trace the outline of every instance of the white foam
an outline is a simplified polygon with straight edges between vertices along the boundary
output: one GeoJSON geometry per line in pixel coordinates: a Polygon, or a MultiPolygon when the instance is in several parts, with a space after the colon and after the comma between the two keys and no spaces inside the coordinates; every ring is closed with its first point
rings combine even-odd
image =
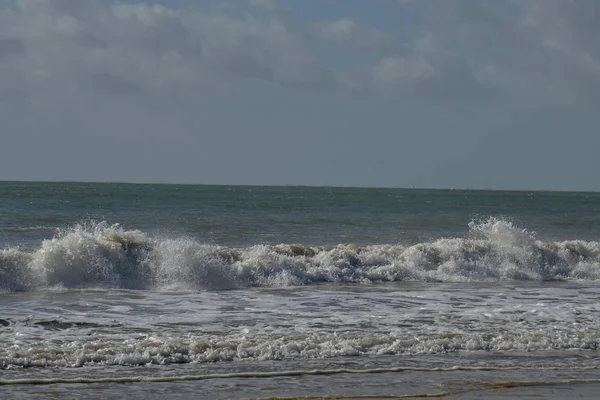
{"type": "Polygon", "coordinates": [[[406,247],[401,245],[376,245],[361,247],[345,244],[336,246],[260,245],[236,249],[203,244],[189,238],[163,238],[105,223],[85,223],[59,232],[53,239],[44,241],[39,248],[29,251],[8,247],[0,252],[0,287],[4,290],[25,290],[54,287],[79,288],[156,288],[173,287],[215,289],[228,289],[255,286],[293,286],[324,282],[438,281],[447,282],[517,280],[600,280],[600,243],[577,240],[546,243],[536,240],[534,234],[503,220],[492,218],[482,222],[469,223],[471,234],[464,238],[443,238],[406,247]]]}
{"type": "Polygon", "coordinates": [[[96,364],[121,365],[163,364],[224,361],[316,359],[371,355],[417,355],[450,353],[462,351],[511,351],[582,350],[597,349],[600,337],[597,332],[581,332],[577,335],[567,331],[539,332],[499,332],[495,334],[423,334],[419,336],[397,333],[369,333],[356,331],[347,333],[318,332],[302,335],[260,335],[166,338],[162,340],[146,336],[119,341],[109,340],[89,340],[81,339],[73,341],[41,340],[33,346],[16,346],[0,349],[0,368],[17,367],[77,367],[96,364]]]}

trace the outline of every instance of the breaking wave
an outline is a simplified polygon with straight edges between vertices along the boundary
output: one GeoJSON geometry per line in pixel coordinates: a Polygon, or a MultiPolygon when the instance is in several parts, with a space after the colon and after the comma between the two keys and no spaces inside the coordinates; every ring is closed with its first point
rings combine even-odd
{"type": "Polygon", "coordinates": [[[393,333],[325,333],[321,332],[296,336],[272,335],[261,335],[254,337],[194,337],[161,339],[149,336],[142,336],[118,342],[94,339],[93,341],[84,339],[73,341],[61,340],[41,341],[27,348],[12,347],[0,348],[0,369],[19,367],[78,367],[94,365],[155,365],[219,362],[282,360],[322,359],[371,355],[421,355],[444,354],[466,351],[532,351],[565,350],[597,350],[599,342],[598,332],[590,332],[575,334],[571,332],[534,333],[464,334],[440,334],[418,337],[393,333]]]}
{"type": "Polygon", "coordinates": [[[275,245],[259,245],[243,248],[233,248],[204,244],[190,238],[175,239],[153,236],[138,230],[126,230],[120,226],[101,222],[83,223],[57,232],[54,238],[44,241],[35,250],[11,247],[0,250],[0,291],[23,291],[50,288],[113,288],[144,289],[173,287],[195,289],[231,289],[255,286],[292,286],[326,282],[337,283],[360,283],[406,281],[429,281],[452,282],[516,280],[600,280],[600,242],[576,240],[557,242],[543,242],[536,239],[535,234],[501,219],[491,218],[483,221],[469,223],[470,234],[462,238],[444,238],[408,246],[397,244],[362,246],[343,244],[335,246],[275,245]]]}

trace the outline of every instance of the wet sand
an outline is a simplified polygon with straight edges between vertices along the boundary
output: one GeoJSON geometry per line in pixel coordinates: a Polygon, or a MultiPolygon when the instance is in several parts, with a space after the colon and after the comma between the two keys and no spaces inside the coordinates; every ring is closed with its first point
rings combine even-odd
{"type": "MultiPolygon", "coordinates": [[[[193,379],[168,382],[135,382],[135,378],[152,377],[161,378],[151,374],[130,375],[130,383],[116,383],[122,376],[104,377],[96,383],[72,383],[38,384],[31,383],[0,385],[0,398],[15,399],[48,398],[126,398],[130,400],[143,399],[246,399],[279,399],[283,400],[310,399],[390,399],[399,398],[492,399],[596,399],[600,393],[600,369],[524,369],[522,370],[418,371],[368,373],[298,374],[286,376],[284,371],[280,376],[234,377],[193,379]]],[[[8,375],[17,378],[16,371],[11,371],[8,375]]],[[[186,375],[169,375],[164,378],[176,376],[180,378],[186,375]]]]}

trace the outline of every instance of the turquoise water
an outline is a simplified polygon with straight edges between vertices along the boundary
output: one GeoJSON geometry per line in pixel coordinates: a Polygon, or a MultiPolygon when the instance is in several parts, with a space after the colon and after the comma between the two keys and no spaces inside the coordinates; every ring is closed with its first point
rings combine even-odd
{"type": "Polygon", "coordinates": [[[600,275],[598,246],[600,195],[595,193],[427,190],[308,187],[238,187],[232,186],[45,183],[2,183],[0,187],[1,208],[0,235],[3,287],[9,291],[60,285],[74,287],[154,288],[182,284],[202,289],[218,289],[257,286],[291,286],[322,282],[541,280],[595,279],[600,275]]]}
{"type": "Polygon", "coordinates": [[[244,398],[244,387],[253,395],[307,395],[329,390],[323,376],[306,374],[300,381],[290,375],[243,377],[247,371],[325,370],[351,369],[363,371],[358,376],[332,372],[345,392],[372,394],[387,384],[411,394],[409,379],[396,380],[392,371],[400,365],[415,368],[414,390],[432,390],[428,374],[442,367],[446,377],[470,367],[462,377],[475,380],[483,370],[522,371],[500,375],[514,379],[525,376],[555,380],[585,368],[585,379],[597,379],[600,338],[600,242],[600,193],[475,191],[301,187],[268,187],[0,182],[0,370],[0,391],[17,398],[40,394],[39,383],[50,383],[57,396],[69,396],[77,377],[86,377],[88,383],[77,383],[76,391],[83,395],[95,382],[114,395],[118,379],[126,378],[138,393],[149,393],[143,382],[150,376],[162,379],[161,390],[201,391],[204,398],[232,398],[227,388],[236,388],[234,398],[244,398]],[[194,378],[224,372],[206,384],[194,378]]]}
{"type": "Polygon", "coordinates": [[[434,238],[465,235],[470,221],[494,216],[511,221],[520,227],[536,232],[543,240],[596,239],[600,232],[600,193],[476,191],[450,190],[380,189],[316,187],[279,187],[78,183],[43,183],[1,182],[0,187],[0,240],[12,243],[43,240],[52,237],[55,230],[87,220],[106,221],[120,224],[128,228],[177,235],[189,235],[203,242],[227,246],[245,246],[259,244],[297,243],[315,245],[353,243],[364,245],[390,243],[412,244],[434,238]]]}

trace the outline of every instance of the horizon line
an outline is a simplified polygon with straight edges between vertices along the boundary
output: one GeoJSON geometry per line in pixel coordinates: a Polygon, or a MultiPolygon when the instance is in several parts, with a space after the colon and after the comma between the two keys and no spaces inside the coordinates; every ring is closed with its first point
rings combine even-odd
{"type": "Polygon", "coordinates": [[[103,181],[71,180],[0,180],[0,184],[9,183],[45,183],[68,184],[113,184],[136,185],[157,185],[190,186],[225,186],[248,187],[272,187],[323,188],[356,189],[378,189],[401,190],[427,190],[450,191],[489,191],[512,192],[554,192],[577,193],[596,193],[600,190],[566,189],[517,189],[495,188],[481,188],[459,187],[454,188],[446,187],[430,187],[414,186],[410,187],[394,186],[369,186],[321,184],[254,184],[250,183],[246,184],[238,183],[233,184],[229,183],[203,183],[181,182],[162,182],[140,181],[113,181],[109,180],[103,181]]]}

